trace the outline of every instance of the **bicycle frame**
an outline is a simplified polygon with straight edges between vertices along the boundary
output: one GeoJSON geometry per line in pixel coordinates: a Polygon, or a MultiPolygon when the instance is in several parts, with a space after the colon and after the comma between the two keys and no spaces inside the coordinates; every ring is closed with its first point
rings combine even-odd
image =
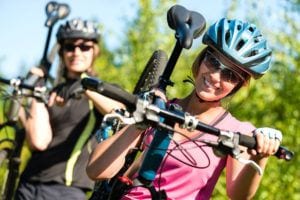
{"type": "MultiPolygon", "coordinates": [[[[18,117],[18,113],[20,108],[20,104],[19,99],[15,99],[11,102],[10,111],[10,116],[8,117],[9,121],[5,124],[3,124],[4,127],[8,125],[15,129],[15,147],[12,153],[11,158],[9,164],[9,172],[7,181],[5,186],[4,197],[3,199],[12,199],[17,179],[19,174],[20,156],[22,147],[25,137],[25,130],[17,128],[18,117]]],[[[45,26],[49,28],[48,31],[41,61],[39,66],[43,71],[45,75],[44,80],[49,76],[49,72],[52,63],[49,60],[47,56],[51,37],[52,33],[53,27],[58,20],[63,19],[69,15],[70,10],[68,5],[55,2],[56,1],[51,1],[46,5],[45,9],[47,17],[45,24],[45,26]]],[[[30,85],[36,85],[38,81],[43,80],[38,76],[29,72],[25,80],[26,84],[20,83],[20,85],[15,85],[15,92],[17,96],[20,89],[16,87],[18,87],[36,92],[34,88],[30,85]]],[[[9,80],[1,79],[1,82],[8,84],[11,84],[9,80]]]]}
{"type": "Polygon", "coordinates": [[[13,88],[12,95],[12,100],[11,104],[14,106],[11,106],[9,111],[7,115],[7,121],[4,123],[0,125],[1,129],[1,130],[6,127],[11,127],[14,129],[15,135],[14,143],[12,148],[8,154],[7,156],[9,157],[8,162],[8,173],[4,183],[4,188],[2,198],[5,199],[12,199],[17,179],[19,175],[19,167],[21,162],[20,160],[20,156],[24,139],[25,138],[25,134],[24,130],[19,127],[18,124],[18,113],[20,106],[20,100],[21,98],[19,90],[19,86],[22,82],[19,80],[14,80],[8,81],[10,80],[1,79],[0,81],[4,83],[12,85],[14,89],[13,88]]]}
{"type": "Polygon", "coordinates": [[[36,97],[46,101],[46,97],[43,97],[45,90],[38,90],[34,87],[30,85],[22,83],[22,80],[18,79],[11,79],[11,80],[0,78],[0,82],[9,85],[13,87],[12,96],[12,100],[14,105],[14,109],[9,110],[6,122],[0,124],[0,129],[7,127],[13,127],[15,134],[14,143],[12,148],[8,156],[8,174],[4,186],[4,190],[2,195],[2,199],[13,199],[14,192],[19,174],[19,169],[21,161],[20,157],[23,144],[25,137],[25,129],[18,126],[18,115],[19,109],[21,105],[21,100],[23,96],[36,97]],[[22,92],[23,89],[29,90],[33,92],[31,95],[27,91],[22,92]]]}

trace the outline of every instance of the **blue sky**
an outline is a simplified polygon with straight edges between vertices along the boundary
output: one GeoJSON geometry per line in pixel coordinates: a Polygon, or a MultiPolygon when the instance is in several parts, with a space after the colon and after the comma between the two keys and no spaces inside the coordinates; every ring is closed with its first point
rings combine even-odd
{"type": "MultiPolygon", "coordinates": [[[[24,76],[30,68],[38,64],[42,56],[48,30],[44,24],[46,20],[45,6],[50,1],[44,0],[0,0],[0,27],[1,32],[0,39],[0,72],[4,77],[9,78],[20,76],[24,76]]],[[[105,30],[104,37],[107,41],[109,46],[112,48],[117,44],[118,39],[121,35],[120,30],[124,30],[122,23],[122,17],[126,16],[130,18],[135,12],[137,0],[65,0],[56,2],[61,3],[66,3],[70,6],[71,11],[67,19],[77,17],[81,17],[85,19],[94,19],[100,22],[105,30]]],[[[209,21],[216,21],[222,14],[224,1],[220,0],[179,0],[178,3],[190,10],[198,11],[209,21]]],[[[62,20],[57,22],[53,29],[50,47],[55,43],[55,34],[59,24],[65,22],[62,20]]]]}

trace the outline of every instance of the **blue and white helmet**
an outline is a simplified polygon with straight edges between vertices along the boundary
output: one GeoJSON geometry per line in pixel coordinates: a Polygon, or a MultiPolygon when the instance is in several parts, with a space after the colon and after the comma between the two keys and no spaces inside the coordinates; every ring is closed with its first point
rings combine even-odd
{"type": "Polygon", "coordinates": [[[211,25],[203,37],[203,43],[214,49],[218,51],[229,58],[233,62],[242,70],[246,72],[254,78],[257,79],[266,73],[270,68],[272,50],[268,47],[266,39],[262,35],[258,28],[253,24],[252,24],[238,20],[229,20],[224,18],[211,25]]]}

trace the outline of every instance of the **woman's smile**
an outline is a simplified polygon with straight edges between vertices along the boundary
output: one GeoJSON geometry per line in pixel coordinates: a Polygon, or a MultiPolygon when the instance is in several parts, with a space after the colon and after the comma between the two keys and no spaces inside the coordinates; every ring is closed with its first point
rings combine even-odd
{"type": "Polygon", "coordinates": [[[215,90],[219,89],[216,85],[216,84],[211,82],[211,79],[207,78],[208,77],[203,76],[203,82],[206,87],[206,88],[210,90],[210,89],[215,90]]]}

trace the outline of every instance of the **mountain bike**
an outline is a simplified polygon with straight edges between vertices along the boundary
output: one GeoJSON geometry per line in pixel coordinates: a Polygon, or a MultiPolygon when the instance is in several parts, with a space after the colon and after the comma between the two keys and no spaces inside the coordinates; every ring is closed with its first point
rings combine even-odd
{"type": "Polygon", "coordinates": [[[38,99],[46,103],[47,101],[47,96],[46,89],[36,88],[30,85],[24,84],[24,80],[20,79],[8,79],[0,78],[1,85],[0,90],[1,91],[0,96],[3,106],[4,115],[3,120],[0,125],[1,136],[0,139],[0,167],[2,175],[1,184],[1,199],[12,199],[14,191],[19,175],[19,168],[21,161],[20,157],[25,135],[24,128],[18,124],[20,107],[22,107],[26,110],[26,105],[25,98],[33,97],[38,99]],[[14,104],[13,109],[11,109],[11,104],[14,104]],[[11,131],[7,130],[11,127],[11,131]],[[12,91],[8,90],[12,88],[12,91]]]}
{"type": "Polygon", "coordinates": [[[12,93],[7,93],[6,88],[1,88],[1,97],[3,97],[5,101],[4,106],[8,111],[4,117],[8,119],[0,125],[1,129],[5,129],[6,127],[10,127],[14,130],[15,134],[11,137],[7,134],[0,137],[1,141],[0,146],[0,165],[6,164],[6,167],[2,167],[4,176],[3,176],[1,188],[1,199],[12,199],[19,173],[20,157],[21,151],[25,137],[25,129],[18,125],[19,118],[18,116],[19,110],[22,105],[22,100],[27,97],[41,98],[41,97],[37,90],[33,85],[39,84],[40,85],[45,85],[47,80],[54,56],[53,55],[58,46],[54,46],[48,57],[49,46],[53,28],[57,21],[68,16],[70,9],[67,4],[59,3],[52,1],[46,4],[45,10],[47,16],[45,25],[48,29],[48,31],[43,53],[42,58],[38,67],[45,73],[44,79],[34,74],[30,73],[27,74],[26,78],[21,78],[9,80],[1,78],[0,82],[11,86],[13,89],[12,93]],[[9,100],[9,107],[7,104],[9,100]]]}
{"type": "MultiPolygon", "coordinates": [[[[94,79],[86,78],[81,81],[84,88],[95,91],[125,104],[130,114],[124,115],[121,113],[115,113],[109,114],[104,117],[104,122],[113,119],[117,119],[121,121],[125,124],[136,124],[139,126],[154,127],[155,131],[153,139],[151,142],[140,167],[137,178],[131,180],[125,177],[120,177],[120,180],[124,182],[123,186],[112,190],[108,199],[118,199],[122,193],[122,191],[135,186],[140,186],[148,188],[151,194],[153,200],[162,199],[167,199],[167,194],[160,191],[156,191],[152,184],[158,169],[164,157],[167,153],[168,147],[174,132],[174,124],[177,123],[182,127],[190,131],[197,130],[219,137],[217,141],[202,140],[202,142],[208,146],[212,147],[217,154],[222,156],[229,155],[236,159],[241,163],[250,165],[261,175],[263,170],[253,161],[244,159],[240,156],[241,152],[240,146],[244,146],[248,148],[255,148],[256,144],[255,138],[236,132],[221,130],[209,125],[203,123],[199,121],[193,116],[172,105],[168,106],[151,92],[144,93],[143,95],[133,95],[113,85],[94,79]]],[[[169,79],[177,59],[182,49],[182,43],[178,40],[159,82],[158,89],[165,90],[167,85],[172,85],[169,79]]],[[[182,22],[180,17],[188,13],[185,9],[179,6],[175,6],[168,14],[168,17],[177,16],[172,19],[177,19],[176,23],[170,20],[174,24],[182,22]],[[179,13],[182,15],[175,15],[179,13]]],[[[292,159],[294,154],[286,148],[281,146],[275,155],[279,158],[288,161],[292,159]]]]}
{"type": "MultiPolygon", "coordinates": [[[[162,50],[157,50],[152,54],[139,78],[133,91],[133,94],[138,95],[142,95],[146,92],[151,90],[155,86],[159,85],[162,90],[168,85],[172,85],[171,81],[165,78],[165,76],[170,76],[172,71],[183,48],[189,49],[192,45],[192,41],[202,33],[205,27],[205,20],[203,16],[196,12],[187,10],[187,9],[179,5],[175,5],[170,8],[167,13],[167,19],[169,27],[175,30],[175,37],[177,41],[169,60],[167,54],[162,50]]],[[[112,189],[116,187],[124,187],[123,183],[119,180],[134,161],[139,151],[139,143],[136,148],[131,150],[131,151],[126,157],[124,166],[121,169],[111,180],[99,182],[96,186],[95,190],[90,199],[91,200],[114,199],[117,197],[111,197],[110,194],[112,189]]],[[[107,129],[115,131],[119,128],[112,128],[114,126],[119,127],[118,120],[110,118],[106,118],[103,122],[96,136],[100,142],[108,137],[107,129]]],[[[125,114],[126,112],[119,110],[120,114],[125,114]]],[[[126,107],[130,112],[130,107],[126,107]]]]}
{"type": "MultiPolygon", "coordinates": [[[[149,147],[139,169],[137,178],[131,180],[126,177],[122,177],[126,186],[125,191],[132,187],[141,186],[149,189],[153,200],[163,199],[167,198],[167,194],[162,191],[156,191],[152,183],[156,174],[157,174],[158,167],[161,163],[168,150],[168,145],[174,131],[174,123],[178,123],[182,127],[190,131],[198,130],[199,131],[216,136],[218,139],[213,141],[207,140],[201,140],[201,142],[213,148],[216,155],[223,156],[229,155],[243,164],[252,166],[259,174],[262,174],[262,169],[254,161],[245,159],[241,157],[242,150],[240,146],[243,146],[252,149],[256,147],[256,141],[254,137],[235,132],[219,129],[201,122],[196,118],[188,113],[183,111],[176,106],[170,105],[163,108],[152,102],[153,97],[147,98],[141,98],[140,96],[131,94],[111,84],[99,81],[95,79],[86,78],[81,81],[86,89],[93,90],[123,103],[127,106],[132,109],[131,116],[125,116],[119,113],[110,114],[103,119],[107,120],[110,118],[115,118],[121,121],[125,124],[135,124],[141,126],[153,127],[156,130],[152,142],[146,146],[149,147]],[[167,140],[164,138],[158,142],[154,142],[156,137],[161,137],[157,134],[159,130],[159,134],[165,134],[167,140]]],[[[280,146],[275,155],[277,158],[289,161],[293,158],[294,154],[293,152],[284,147],[280,146]]],[[[108,199],[118,199],[123,191],[121,190],[115,190],[108,199]]],[[[154,95],[150,93],[147,95],[151,96],[154,95]]]]}
{"type": "MultiPolygon", "coordinates": [[[[167,60],[167,56],[165,52],[161,50],[157,50],[153,52],[139,78],[132,93],[137,95],[151,90],[152,87],[158,84],[160,75],[162,74],[165,64],[167,60]]],[[[102,181],[96,182],[93,192],[89,200],[103,200],[108,198],[112,186],[117,179],[118,175],[108,181],[102,181]]],[[[99,143],[108,138],[112,134],[116,132],[121,128],[118,120],[114,119],[110,121],[108,120],[103,122],[98,130],[95,135],[99,143]]],[[[136,157],[138,153],[138,149],[136,149],[131,151],[131,152],[126,158],[126,162],[122,169],[118,173],[119,175],[124,173],[133,162],[136,157]]],[[[118,110],[117,112],[122,112],[124,111],[118,110]]]]}

